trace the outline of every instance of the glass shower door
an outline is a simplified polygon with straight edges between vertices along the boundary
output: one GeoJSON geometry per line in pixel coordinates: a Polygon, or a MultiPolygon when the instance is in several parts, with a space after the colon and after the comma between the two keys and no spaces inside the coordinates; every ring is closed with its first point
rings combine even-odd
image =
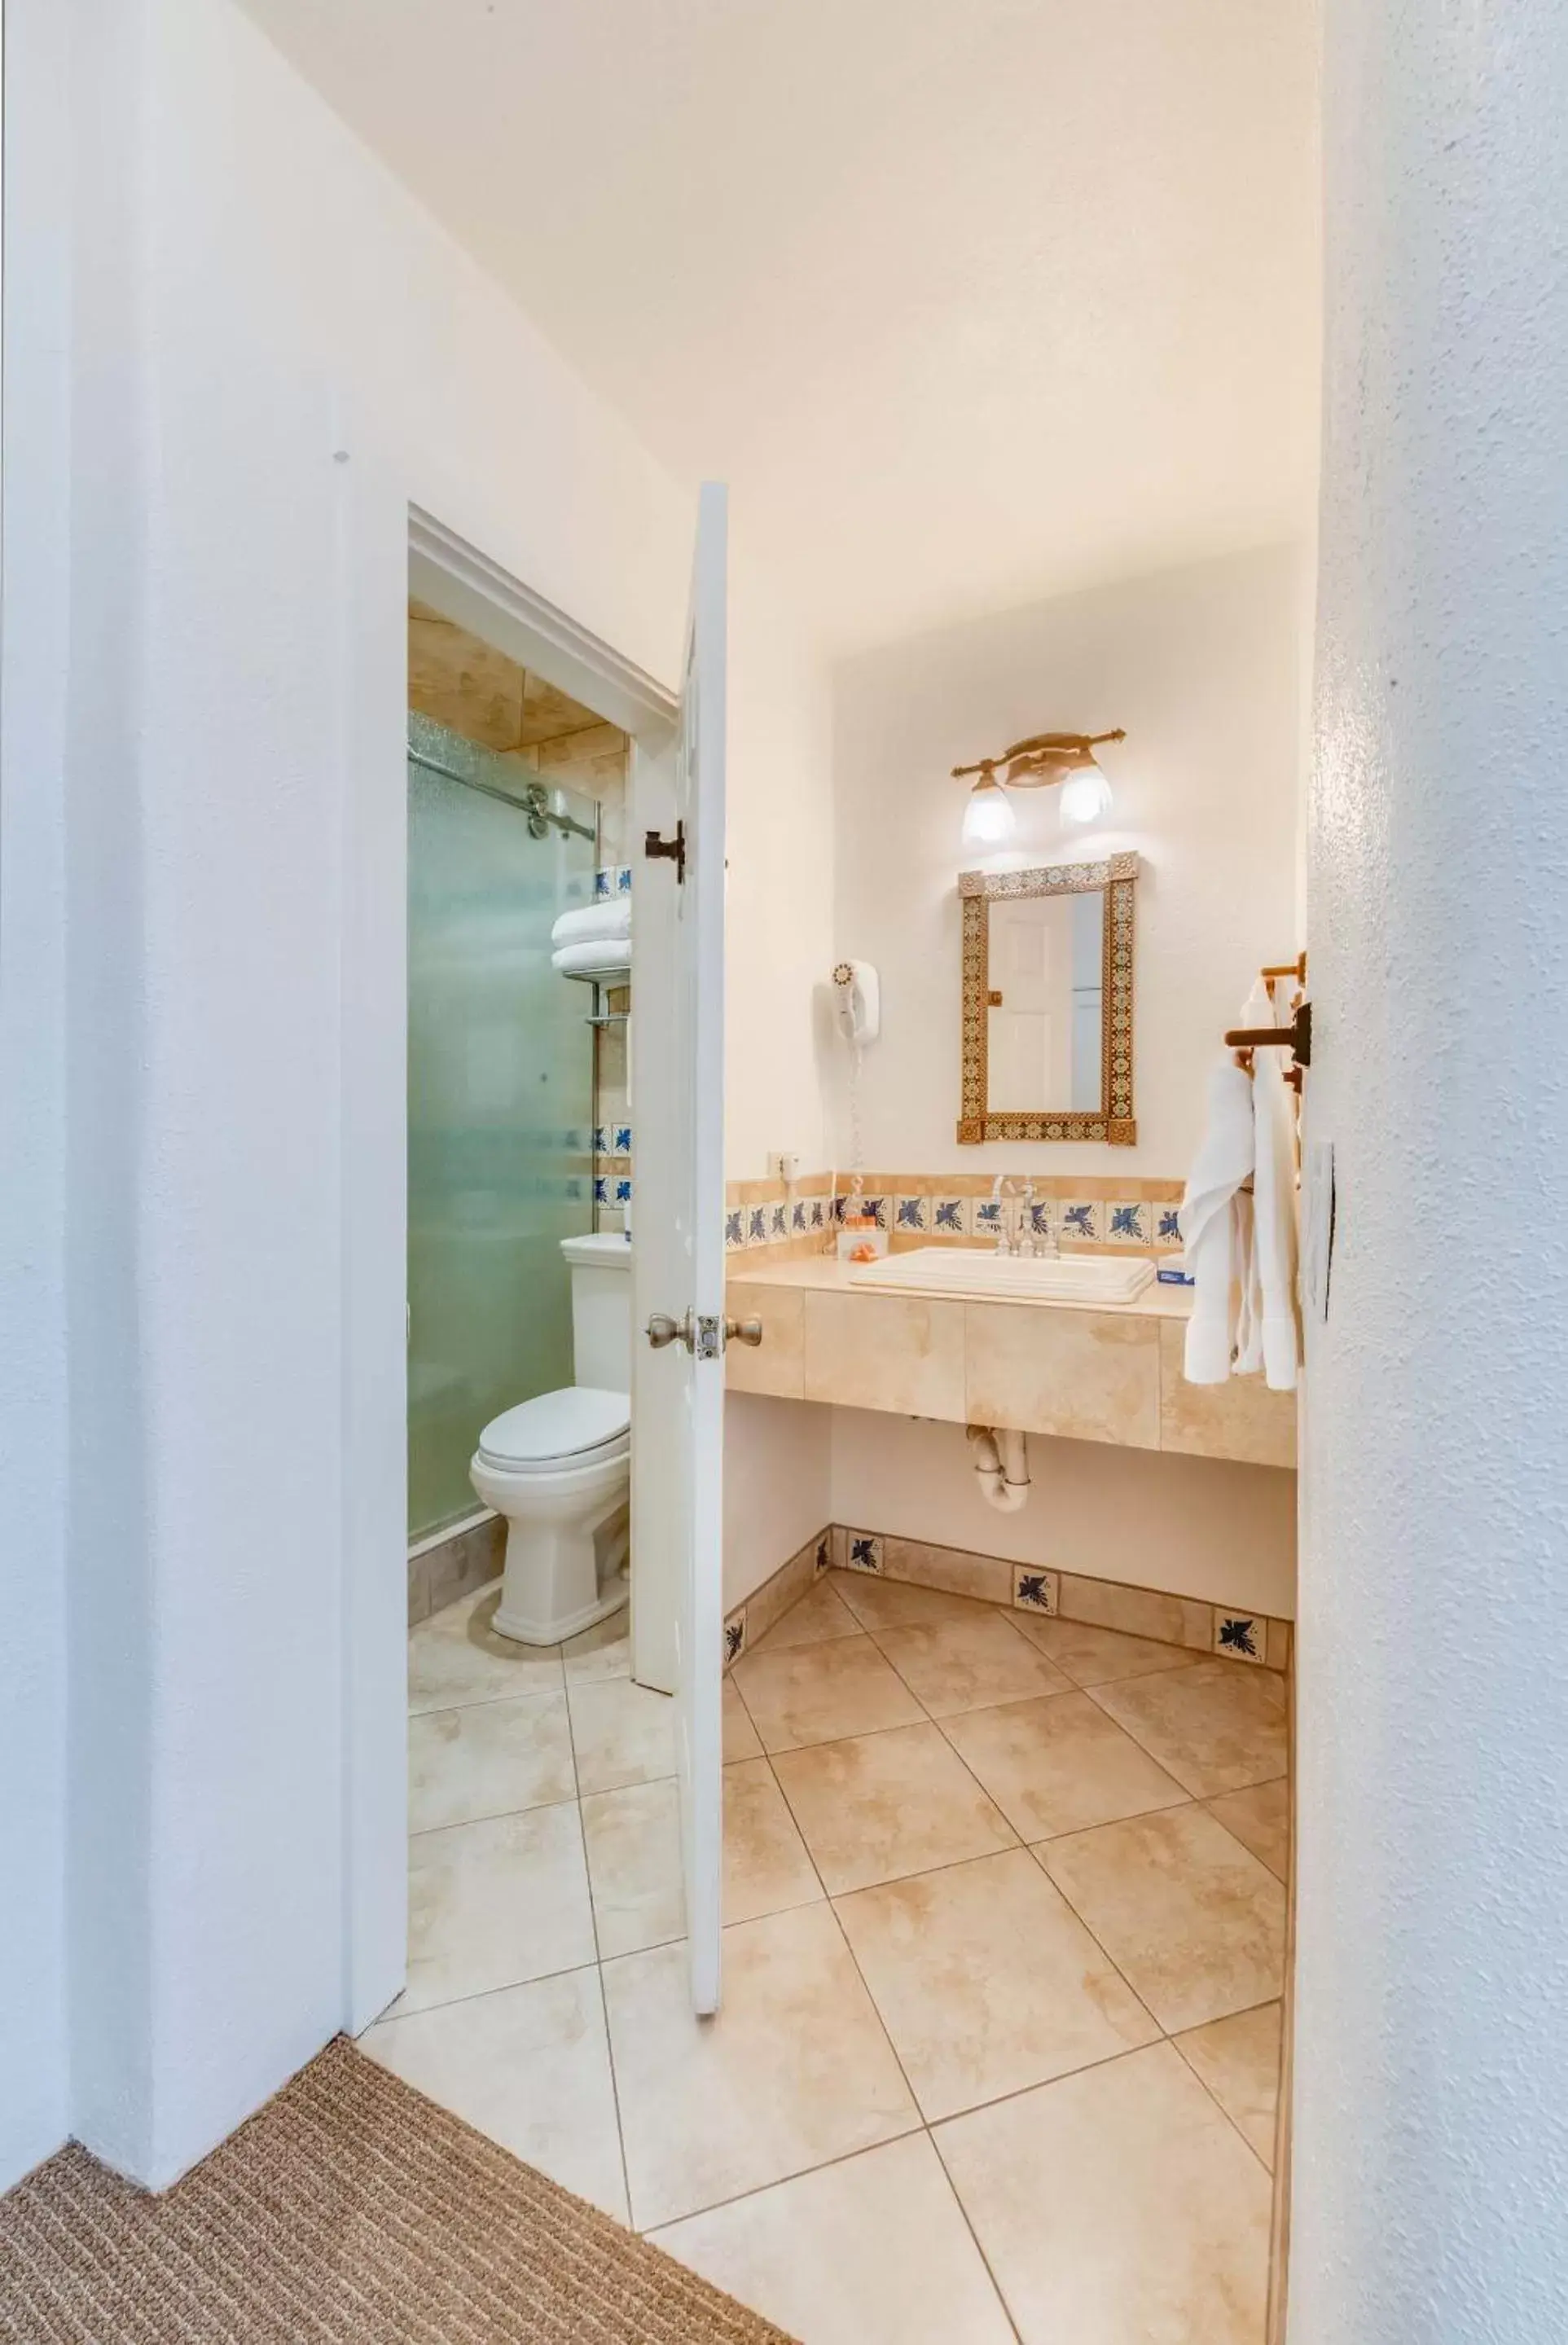
{"type": "Polygon", "coordinates": [[[526,769],[413,714],[409,717],[408,1065],[409,1534],[415,1540],[475,1509],[467,1467],[482,1426],[507,1406],[572,1381],[570,1283],[558,1242],[592,1225],[592,1001],[588,990],[552,970],[551,928],[559,911],[591,900],[596,854],[593,804],[555,788],[532,808],[520,796],[533,777],[526,769]]]}

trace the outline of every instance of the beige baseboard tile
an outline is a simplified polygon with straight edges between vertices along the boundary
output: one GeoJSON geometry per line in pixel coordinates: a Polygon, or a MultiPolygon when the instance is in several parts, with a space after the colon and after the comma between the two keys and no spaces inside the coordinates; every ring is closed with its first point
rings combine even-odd
{"type": "Polygon", "coordinates": [[[829,1568],[832,1556],[832,1527],[824,1527],[726,1617],[724,1634],[724,1666],[726,1670],[807,1593],[820,1571],[829,1568]]]}
{"type": "Polygon", "coordinates": [[[500,1575],[504,1560],[507,1525],[500,1517],[492,1517],[410,1557],[408,1564],[409,1624],[411,1628],[500,1575]]]}
{"type": "Polygon", "coordinates": [[[887,1536],[882,1540],[882,1570],[888,1578],[988,1601],[1011,1605],[1013,1599],[1012,1566],[1002,1558],[887,1536]]]}
{"type": "Polygon", "coordinates": [[[828,1533],[825,1527],[746,1599],[748,1643],[756,1643],[809,1589],[818,1572],[820,1553],[829,1549],[828,1533]]]}
{"type": "MultiPolygon", "coordinates": [[[[1237,1615],[1205,1601],[1040,1567],[1016,1565],[1005,1559],[883,1535],[881,1544],[884,1576],[1012,1607],[1045,1612],[1208,1655],[1218,1651],[1241,1662],[1261,1659],[1271,1670],[1288,1670],[1291,1652],[1291,1624],[1259,1615],[1237,1615]],[[1256,1633],[1256,1653],[1218,1643],[1218,1622],[1235,1617],[1249,1619],[1256,1633]]],[[[844,1533],[836,1526],[840,1541],[833,1558],[842,1568],[844,1533]]]]}
{"type": "Polygon", "coordinates": [[[823,1568],[849,1568],[851,1538],[875,1550],[874,1569],[888,1579],[1008,1607],[1041,1612],[1237,1662],[1289,1672],[1293,1641],[1290,1622],[1160,1591],[992,1557],[835,1523],[791,1557],[726,1619],[726,1668],[801,1599],[823,1568]]]}
{"type": "Polygon", "coordinates": [[[1064,1572],[1060,1577],[1059,1609],[1064,1618],[1208,1653],[1214,1649],[1214,1608],[1208,1603],[1145,1589],[1064,1572]]]}

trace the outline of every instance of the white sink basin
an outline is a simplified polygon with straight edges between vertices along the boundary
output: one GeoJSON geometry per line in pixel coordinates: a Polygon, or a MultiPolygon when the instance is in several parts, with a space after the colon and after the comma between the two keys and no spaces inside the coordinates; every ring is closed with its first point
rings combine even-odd
{"type": "Polygon", "coordinates": [[[1063,1301],[1088,1304],[1128,1303],[1155,1280],[1155,1266],[1147,1258],[1107,1256],[1019,1257],[960,1247],[935,1247],[894,1254],[852,1270],[850,1283],[881,1289],[981,1299],[1063,1301]]]}

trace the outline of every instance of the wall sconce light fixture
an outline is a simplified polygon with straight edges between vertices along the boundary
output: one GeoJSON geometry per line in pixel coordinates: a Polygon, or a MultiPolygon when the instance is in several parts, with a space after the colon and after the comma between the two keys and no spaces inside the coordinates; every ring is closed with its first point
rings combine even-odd
{"type": "Polygon", "coordinates": [[[1006,844],[1015,833],[1015,817],[1005,790],[1061,785],[1060,812],[1064,822],[1086,826],[1104,820],[1112,805],[1110,787],[1093,752],[1101,743],[1125,740],[1125,730],[1118,728],[1095,736],[1050,732],[1015,743],[998,756],[952,769],[953,778],[974,777],[964,813],[962,838],[964,848],[996,848],[1006,844]]]}

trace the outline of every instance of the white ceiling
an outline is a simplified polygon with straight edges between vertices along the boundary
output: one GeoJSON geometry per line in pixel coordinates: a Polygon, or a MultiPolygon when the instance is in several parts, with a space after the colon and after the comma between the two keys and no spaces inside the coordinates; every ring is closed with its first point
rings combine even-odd
{"type": "Polygon", "coordinates": [[[728,478],[738,524],[841,651],[963,615],[1303,531],[1315,500],[1318,371],[1315,0],[248,0],[252,15],[679,476],[728,478]]]}

